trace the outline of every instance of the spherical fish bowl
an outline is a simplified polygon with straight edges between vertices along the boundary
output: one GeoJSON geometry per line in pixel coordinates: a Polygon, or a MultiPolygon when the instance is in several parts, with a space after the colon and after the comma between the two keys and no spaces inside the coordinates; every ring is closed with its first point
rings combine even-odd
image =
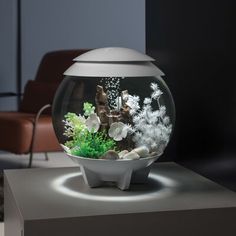
{"type": "Polygon", "coordinates": [[[102,186],[104,182],[113,182],[122,190],[127,190],[132,182],[141,183],[146,181],[152,164],[162,155],[171,137],[175,120],[175,114],[174,103],[170,91],[162,78],[163,72],[151,63],[155,59],[131,49],[114,47],[92,50],[74,59],[75,63],[64,72],[65,77],[56,93],[53,104],[53,123],[56,134],[60,143],[67,155],[80,165],[85,183],[92,187],[102,186]]]}

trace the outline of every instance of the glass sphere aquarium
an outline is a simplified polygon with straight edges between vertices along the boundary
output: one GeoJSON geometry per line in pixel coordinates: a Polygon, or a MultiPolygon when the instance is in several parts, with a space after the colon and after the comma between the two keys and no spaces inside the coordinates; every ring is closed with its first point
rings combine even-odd
{"type": "Polygon", "coordinates": [[[162,155],[171,137],[175,120],[175,114],[174,103],[170,92],[162,77],[164,73],[153,64],[154,59],[148,56],[131,49],[114,47],[97,49],[85,53],[74,59],[75,63],[64,72],[65,77],[56,93],[53,104],[53,125],[58,139],[66,154],[76,162],[79,163],[85,183],[92,187],[97,187],[108,181],[113,182],[122,190],[128,189],[131,182],[146,182],[152,164],[162,155]]]}

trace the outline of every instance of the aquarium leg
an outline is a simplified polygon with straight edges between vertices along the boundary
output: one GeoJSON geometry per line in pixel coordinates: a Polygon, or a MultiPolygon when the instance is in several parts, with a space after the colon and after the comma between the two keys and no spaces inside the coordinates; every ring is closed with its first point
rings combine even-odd
{"type": "Polygon", "coordinates": [[[117,183],[117,187],[121,189],[121,190],[125,190],[129,188],[132,174],[132,170],[129,170],[125,172],[124,175],[121,176],[117,183]]]}
{"type": "Polygon", "coordinates": [[[147,182],[149,173],[151,168],[151,166],[149,166],[147,167],[137,171],[133,172],[131,179],[131,182],[134,183],[143,183],[147,182]]]}
{"type": "Polygon", "coordinates": [[[96,187],[101,185],[102,183],[102,182],[99,177],[98,175],[86,168],[82,166],[80,166],[80,167],[85,183],[91,187],[96,187]]]}

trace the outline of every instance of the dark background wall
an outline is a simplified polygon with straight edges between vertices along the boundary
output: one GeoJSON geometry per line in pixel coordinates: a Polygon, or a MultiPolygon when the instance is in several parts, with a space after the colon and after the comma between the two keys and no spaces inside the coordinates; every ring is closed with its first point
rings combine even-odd
{"type": "Polygon", "coordinates": [[[176,124],[174,136],[162,160],[174,160],[184,164],[211,178],[221,181],[225,180],[233,188],[236,182],[236,148],[236,9],[234,0],[206,0],[202,1],[188,0],[146,0],[146,41],[147,53],[157,60],[156,64],[166,73],[165,79],[173,94],[176,105],[176,124]]]}

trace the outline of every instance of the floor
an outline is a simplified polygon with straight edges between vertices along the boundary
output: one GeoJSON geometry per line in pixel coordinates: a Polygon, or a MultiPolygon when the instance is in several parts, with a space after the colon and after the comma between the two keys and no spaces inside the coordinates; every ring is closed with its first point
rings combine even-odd
{"type": "MultiPolygon", "coordinates": [[[[35,154],[33,160],[33,168],[47,168],[77,166],[74,162],[63,153],[59,152],[60,153],[48,153],[49,159],[48,161],[45,161],[45,158],[44,154],[35,154]]],[[[28,155],[16,155],[5,153],[0,153],[0,171],[6,169],[13,169],[26,168],[28,163],[29,157],[28,155]]],[[[0,223],[0,236],[4,236],[4,223],[0,223]]]]}
{"type": "MultiPolygon", "coordinates": [[[[49,161],[45,161],[45,157],[43,153],[40,153],[34,154],[32,168],[40,168],[57,167],[70,166],[74,166],[78,165],[76,164],[68,157],[63,153],[62,152],[59,152],[55,153],[48,153],[49,161]]],[[[5,169],[13,169],[26,168],[28,164],[29,156],[27,155],[17,155],[5,153],[0,153],[0,170],[5,169]]]]}

